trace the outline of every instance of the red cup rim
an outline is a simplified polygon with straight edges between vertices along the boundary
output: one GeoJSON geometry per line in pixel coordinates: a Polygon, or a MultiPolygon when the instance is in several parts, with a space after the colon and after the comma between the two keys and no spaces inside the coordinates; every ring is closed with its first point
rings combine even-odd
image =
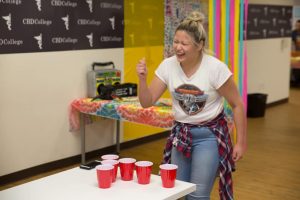
{"type": "Polygon", "coordinates": [[[105,154],[107,155],[102,155],[101,158],[103,160],[115,160],[119,158],[119,156],[115,154],[105,154]]]}
{"type": "Polygon", "coordinates": [[[104,164],[96,166],[96,170],[104,170],[102,171],[107,170],[111,170],[115,168],[111,165],[107,164],[104,164]]]}
{"type": "Polygon", "coordinates": [[[135,165],[141,167],[146,167],[151,166],[154,164],[150,161],[139,161],[135,163],[135,165]]]}
{"type": "Polygon", "coordinates": [[[136,161],[136,159],[132,158],[121,158],[123,159],[119,159],[119,163],[135,163],[136,161]]]}
{"type": "Polygon", "coordinates": [[[104,164],[115,165],[119,163],[119,161],[117,160],[103,160],[102,159],[101,164],[106,165],[104,164]]]}
{"type": "Polygon", "coordinates": [[[178,168],[178,166],[174,164],[163,164],[159,166],[160,169],[167,170],[173,170],[178,168]]]}

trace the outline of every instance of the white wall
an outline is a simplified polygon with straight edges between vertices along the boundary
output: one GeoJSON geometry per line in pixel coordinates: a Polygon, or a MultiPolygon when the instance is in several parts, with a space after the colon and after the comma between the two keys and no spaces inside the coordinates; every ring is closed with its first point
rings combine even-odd
{"type": "MultiPolygon", "coordinates": [[[[79,132],[73,133],[69,132],[68,116],[68,107],[71,101],[76,98],[85,97],[87,89],[86,78],[87,71],[91,69],[91,63],[96,61],[100,62],[113,61],[118,69],[123,69],[124,57],[124,53],[123,49],[106,49],[100,50],[64,51],[59,52],[12,54],[4,54],[0,55],[0,163],[0,176],[42,164],[80,154],[80,136],[79,132]]],[[[91,125],[87,126],[86,141],[86,150],[90,151],[114,144],[114,124],[113,120],[103,119],[98,122],[91,125]]]]}
{"type": "Polygon", "coordinates": [[[272,5],[295,5],[300,3],[299,0],[271,0],[273,1],[265,0],[249,0],[248,3],[251,4],[257,4],[272,5]]]}
{"type": "MultiPolygon", "coordinates": [[[[268,39],[250,40],[246,41],[246,45],[248,58],[248,93],[264,93],[268,94],[267,104],[285,99],[289,97],[289,88],[290,66],[290,62],[291,38],[275,38],[273,39],[268,39]]],[[[298,1],[288,0],[276,0],[272,1],[260,0],[249,0],[249,4],[281,5],[293,5],[298,1]]]]}
{"type": "Polygon", "coordinates": [[[275,102],[289,97],[289,88],[290,66],[290,55],[291,43],[290,38],[285,38],[281,39],[275,38],[277,39],[255,40],[250,40],[246,42],[247,49],[248,55],[248,93],[264,93],[268,94],[267,103],[275,102]]]}

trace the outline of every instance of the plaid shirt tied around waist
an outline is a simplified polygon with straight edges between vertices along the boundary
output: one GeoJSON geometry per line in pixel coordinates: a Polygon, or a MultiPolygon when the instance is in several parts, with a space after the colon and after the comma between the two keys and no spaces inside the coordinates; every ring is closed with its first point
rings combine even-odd
{"type": "Polygon", "coordinates": [[[233,148],[228,128],[225,113],[221,112],[217,117],[212,120],[195,125],[196,124],[192,124],[182,123],[175,120],[170,135],[167,140],[167,142],[164,151],[163,159],[162,163],[170,163],[171,159],[171,153],[173,145],[179,151],[183,153],[186,157],[190,157],[191,153],[192,143],[192,135],[189,130],[194,127],[206,127],[210,128],[215,135],[217,139],[219,156],[219,194],[221,200],[233,200],[233,192],[232,173],[235,169],[234,160],[233,162],[232,155],[233,148]]]}

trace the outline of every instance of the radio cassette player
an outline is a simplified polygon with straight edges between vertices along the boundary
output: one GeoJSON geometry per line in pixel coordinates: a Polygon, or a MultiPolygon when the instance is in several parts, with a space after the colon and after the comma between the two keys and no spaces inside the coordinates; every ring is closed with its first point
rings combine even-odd
{"type": "Polygon", "coordinates": [[[92,71],[88,72],[88,97],[96,99],[98,98],[107,100],[111,100],[115,98],[118,98],[132,96],[136,96],[137,94],[137,84],[131,83],[127,83],[121,84],[121,71],[117,69],[115,69],[115,66],[113,62],[107,62],[103,63],[93,63],[92,66],[92,71]],[[111,68],[101,69],[96,69],[96,67],[109,67],[107,66],[111,66],[111,68]]]}

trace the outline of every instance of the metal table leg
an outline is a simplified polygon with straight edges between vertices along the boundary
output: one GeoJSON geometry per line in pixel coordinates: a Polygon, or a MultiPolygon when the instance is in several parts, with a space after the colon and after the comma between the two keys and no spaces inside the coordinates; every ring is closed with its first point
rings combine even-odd
{"type": "Polygon", "coordinates": [[[116,120],[116,153],[119,154],[120,152],[120,120],[116,120]]]}
{"type": "MultiPolygon", "coordinates": [[[[85,155],[86,154],[85,149],[85,115],[84,113],[80,113],[80,125],[81,143],[81,163],[82,165],[86,164],[85,155]]],[[[119,154],[120,152],[120,121],[118,120],[116,120],[116,153],[119,154]]]]}
{"type": "Polygon", "coordinates": [[[80,126],[81,142],[81,164],[84,165],[85,163],[85,115],[84,113],[80,113],[80,126]]]}

